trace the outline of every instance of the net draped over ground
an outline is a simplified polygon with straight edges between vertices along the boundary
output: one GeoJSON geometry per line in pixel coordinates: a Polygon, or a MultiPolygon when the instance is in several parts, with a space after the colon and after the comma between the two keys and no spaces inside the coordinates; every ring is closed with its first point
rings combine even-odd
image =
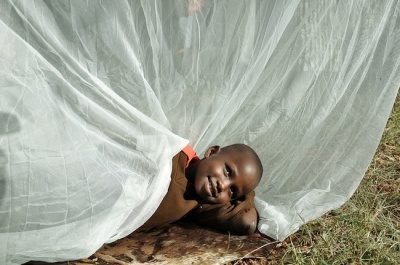
{"type": "Polygon", "coordinates": [[[399,87],[400,79],[400,1],[255,1],[212,1],[205,0],[165,1],[77,1],[1,1],[0,9],[0,263],[16,264],[31,260],[54,261],[87,257],[103,244],[126,236],[145,222],[157,208],[168,188],[172,157],[189,142],[201,156],[207,147],[214,144],[225,145],[239,142],[251,145],[260,156],[264,165],[264,174],[256,193],[256,204],[260,217],[258,228],[263,234],[282,240],[304,223],[342,205],[354,192],[361,180],[378,144],[399,87]]]}

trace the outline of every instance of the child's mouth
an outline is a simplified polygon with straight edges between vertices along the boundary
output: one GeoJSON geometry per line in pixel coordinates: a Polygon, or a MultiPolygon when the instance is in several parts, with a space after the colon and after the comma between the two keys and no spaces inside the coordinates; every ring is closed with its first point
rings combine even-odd
{"type": "Polygon", "coordinates": [[[212,197],[215,197],[216,195],[216,193],[211,180],[210,177],[208,177],[209,187],[210,192],[212,197]]]}

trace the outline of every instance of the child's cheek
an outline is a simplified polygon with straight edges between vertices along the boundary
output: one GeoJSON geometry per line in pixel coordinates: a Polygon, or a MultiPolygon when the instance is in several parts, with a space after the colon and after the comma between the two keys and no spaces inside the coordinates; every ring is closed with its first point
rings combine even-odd
{"type": "Polygon", "coordinates": [[[218,198],[218,202],[216,203],[223,204],[224,204],[230,201],[230,200],[229,196],[225,193],[221,194],[220,195],[218,198]]]}

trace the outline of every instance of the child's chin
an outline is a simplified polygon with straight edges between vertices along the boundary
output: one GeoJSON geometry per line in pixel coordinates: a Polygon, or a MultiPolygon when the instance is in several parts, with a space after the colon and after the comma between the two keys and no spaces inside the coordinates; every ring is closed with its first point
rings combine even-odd
{"type": "Polygon", "coordinates": [[[216,199],[217,198],[206,196],[208,197],[205,197],[202,199],[208,203],[213,204],[223,204],[227,202],[216,199]]]}
{"type": "Polygon", "coordinates": [[[207,197],[206,197],[202,199],[204,200],[208,203],[215,204],[219,202],[216,202],[213,198],[207,197]]]}
{"type": "Polygon", "coordinates": [[[204,194],[200,195],[198,194],[201,198],[201,199],[207,203],[214,204],[218,203],[217,201],[216,203],[216,198],[212,197],[211,197],[208,195],[204,194]]]}

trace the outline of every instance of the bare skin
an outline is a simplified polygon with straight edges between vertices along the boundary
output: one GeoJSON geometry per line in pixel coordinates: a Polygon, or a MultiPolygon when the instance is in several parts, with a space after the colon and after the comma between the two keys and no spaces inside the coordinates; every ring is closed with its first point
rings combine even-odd
{"type": "Polygon", "coordinates": [[[256,231],[257,225],[257,221],[258,217],[255,208],[250,208],[245,211],[240,212],[240,214],[233,220],[232,227],[234,231],[236,234],[240,234],[247,235],[252,234],[256,231]]]}

